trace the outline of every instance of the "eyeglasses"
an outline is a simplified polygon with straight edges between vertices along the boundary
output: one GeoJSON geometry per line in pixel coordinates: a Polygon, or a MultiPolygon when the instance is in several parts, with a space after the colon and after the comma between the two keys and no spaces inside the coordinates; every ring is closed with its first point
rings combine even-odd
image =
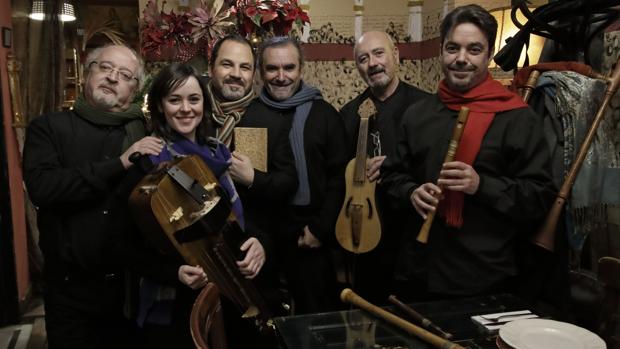
{"type": "Polygon", "coordinates": [[[129,82],[135,79],[138,83],[139,81],[129,69],[123,68],[116,68],[111,64],[106,62],[102,62],[92,61],[89,66],[89,68],[94,65],[99,72],[109,76],[114,72],[118,73],[119,78],[125,82],[129,82]]]}

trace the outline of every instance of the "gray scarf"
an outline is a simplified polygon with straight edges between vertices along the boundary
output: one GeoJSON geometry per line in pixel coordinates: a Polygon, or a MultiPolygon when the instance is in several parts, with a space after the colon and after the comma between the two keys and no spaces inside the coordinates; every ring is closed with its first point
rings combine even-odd
{"type": "Polygon", "coordinates": [[[295,205],[308,205],[310,202],[310,193],[306,161],[304,147],[304,127],[314,100],[321,100],[322,96],[319,90],[302,82],[298,92],[284,101],[274,101],[268,94],[264,87],[258,98],[266,105],[275,109],[284,110],[295,108],[292,126],[289,134],[289,138],[294,156],[295,160],[299,184],[297,191],[291,203],[295,205]]]}

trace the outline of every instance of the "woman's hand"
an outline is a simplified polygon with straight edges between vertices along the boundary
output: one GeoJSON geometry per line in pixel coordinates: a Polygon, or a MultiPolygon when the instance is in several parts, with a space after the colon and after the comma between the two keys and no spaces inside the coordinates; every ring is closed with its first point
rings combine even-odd
{"type": "Polygon", "coordinates": [[[194,290],[200,289],[205,286],[208,281],[207,275],[200,266],[181,265],[178,270],[178,278],[180,282],[194,290]]]}

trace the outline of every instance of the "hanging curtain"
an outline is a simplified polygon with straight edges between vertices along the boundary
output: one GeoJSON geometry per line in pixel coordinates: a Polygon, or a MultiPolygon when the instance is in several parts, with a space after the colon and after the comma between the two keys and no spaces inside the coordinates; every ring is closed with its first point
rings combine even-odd
{"type": "MultiPolygon", "coordinates": [[[[65,45],[62,22],[58,20],[57,12],[58,6],[62,5],[62,0],[45,0],[45,20],[41,21],[32,20],[28,16],[32,7],[32,0],[12,0],[13,47],[12,52],[22,67],[19,76],[24,117],[27,122],[44,113],[60,110],[63,100],[64,79],[65,75],[64,52],[65,45]]],[[[42,255],[38,247],[39,233],[36,221],[36,210],[26,194],[25,199],[28,240],[28,249],[31,277],[34,287],[38,288],[43,265],[42,255]]],[[[20,144],[24,141],[24,130],[16,129],[16,135],[20,144]]]]}

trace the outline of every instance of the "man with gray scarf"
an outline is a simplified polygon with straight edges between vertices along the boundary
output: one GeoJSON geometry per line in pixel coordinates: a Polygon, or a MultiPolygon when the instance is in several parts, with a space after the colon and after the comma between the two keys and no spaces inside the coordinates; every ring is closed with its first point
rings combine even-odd
{"type": "Polygon", "coordinates": [[[87,57],[85,63],[84,94],[76,100],[73,110],[46,114],[32,120],[28,128],[24,152],[24,177],[31,200],[38,208],[38,223],[40,231],[40,246],[45,258],[44,281],[44,297],[49,348],[119,348],[130,347],[131,326],[123,316],[124,291],[123,260],[114,247],[123,238],[117,229],[112,229],[113,221],[115,206],[115,192],[131,163],[128,156],[136,152],[155,155],[162,149],[162,144],[156,137],[145,137],[144,119],[140,106],[132,102],[143,81],[143,63],[133,50],[125,46],[111,45],[93,50],[87,57]]]}
{"type": "Polygon", "coordinates": [[[248,108],[245,115],[276,115],[289,121],[290,127],[289,138],[295,161],[299,185],[285,213],[280,216],[281,227],[275,239],[277,255],[293,297],[297,314],[332,310],[338,297],[335,286],[335,274],[329,251],[335,240],[334,227],[345,193],[344,173],[347,145],[343,120],[335,109],[323,100],[319,90],[302,82],[303,63],[300,45],[293,39],[286,37],[276,37],[263,42],[258,55],[259,69],[264,86],[257,101],[248,108]]]}

